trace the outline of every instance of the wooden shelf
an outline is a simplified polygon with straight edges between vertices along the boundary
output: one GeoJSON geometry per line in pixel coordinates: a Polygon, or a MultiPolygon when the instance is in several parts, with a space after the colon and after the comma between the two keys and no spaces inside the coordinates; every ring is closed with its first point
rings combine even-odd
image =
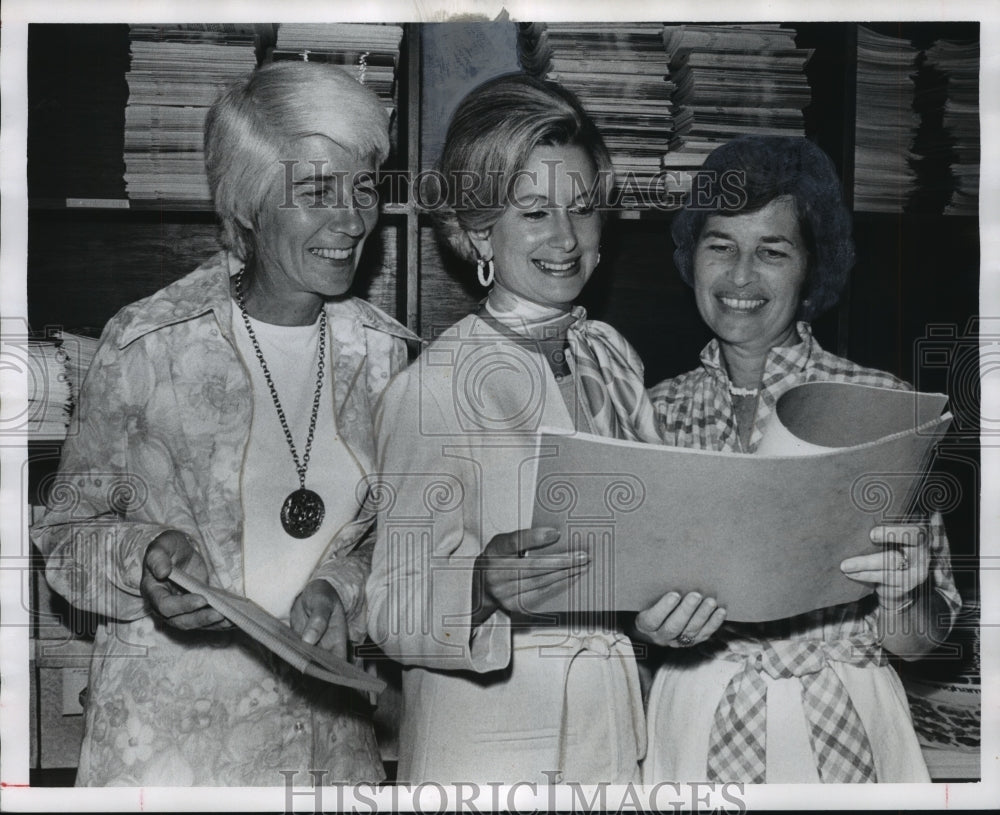
{"type": "MultiPolygon", "coordinates": [[[[214,221],[215,213],[212,201],[189,201],[165,199],[149,200],[139,200],[123,198],[113,199],[71,198],[61,199],[44,198],[29,200],[29,212],[70,212],[91,213],[122,212],[159,213],[165,215],[200,213],[211,217],[214,221]]],[[[380,215],[388,217],[396,217],[414,214],[416,207],[408,203],[387,202],[379,204],[380,215]]]]}
{"type": "Polygon", "coordinates": [[[114,211],[154,211],[166,213],[183,212],[205,212],[214,214],[211,201],[193,201],[164,199],[142,200],[123,198],[88,198],[68,197],[66,198],[45,198],[29,200],[29,210],[51,210],[114,211]]]}

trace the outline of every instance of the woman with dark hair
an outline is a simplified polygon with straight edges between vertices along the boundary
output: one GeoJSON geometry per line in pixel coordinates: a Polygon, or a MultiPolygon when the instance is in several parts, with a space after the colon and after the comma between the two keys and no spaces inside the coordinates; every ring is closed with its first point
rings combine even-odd
{"type": "MultiPolygon", "coordinates": [[[[462,101],[450,125],[437,178],[445,185],[447,205],[433,212],[442,235],[461,258],[476,263],[488,296],[479,309],[445,330],[385,392],[377,429],[380,477],[379,533],[368,586],[370,636],[405,667],[399,778],[411,782],[623,782],[636,780],[645,745],[642,702],[632,646],[613,615],[529,614],[529,601],[566,586],[587,568],[585,553],[547,554],[559,535],[555,529],[529,528],[530,499],[517,488],[537,454],[535,432],[542,425],[652,443],[659,439],[636,353],[611,326],[589,320],[574,302],[598,265],[601,228],[612,180],[610,159],[598,133],[574,97],[557,85],[518,75],[502,77],[477,88],[462,101]]],[[[660,621],[663,629],[707,638],[722,621],[714,606],[693,594],[660,621]]]]}
{"type": "MultiPolygon", "coordinates": [[[[644,781],[841,782],[928,780],[902,688],[885,652],[913,660],[943,640],[960,605],[940,516],[935,513],[910,545],[848,559],[840,565],[846,577],[875,585],[875,593],[859,601],[764,624],[726,623],[712,641],[702,645],[644,637],[677,650],[666,651],[648,699],[649,750],[643,769],[644,781]]],[[[656,386],[651,392],[661,433],[669,445],[754,454],[780,395],[796,384],[820,379],[902,389],[908,387],[891,375],[862,367],[824,351],[812,336],[808,321],[836,303],[854,260],[850,219],[831,160],[815,145],[802,137],[741,137],[713,151],[703,166],[707,207],[685,209],[674,219],[675,261],[683,279],[693,286],[700,315],[716,336],[701,354],[701,367],[656,386]]],[[[873,532],[874,543],[886,543],[894,528],[885,526],[873,532]]]]}
{"type": "Polygon", "coordinates": [[[378,218],[372,175],[389,152],[388,119],[376,95],[338,68],[314,63],[278,62],[261,68],[229,89],[209,110],[205,139],[207,171],[226,248],[187,276],[121,311],[109,322],[79,398],[79,432],[68,437],[48,510],[32,536],[47,560],[47,581],[74,605],[101,615],[89,680],[78,785],[279,786],[322,774],[322,782],[376,782],[384,776],[365,697],[309,679],[235,631],[199,595],[184,592],[170,580],[174,568],[251,599],[288,623],[307,641],[343,654],[365,635],[364,586],[368,574],[373,515],[360,488],[374,461],[372,406],[393,373],[406,364],[408,331],[364,301],[348,296],[363,247],[378,218]]]}

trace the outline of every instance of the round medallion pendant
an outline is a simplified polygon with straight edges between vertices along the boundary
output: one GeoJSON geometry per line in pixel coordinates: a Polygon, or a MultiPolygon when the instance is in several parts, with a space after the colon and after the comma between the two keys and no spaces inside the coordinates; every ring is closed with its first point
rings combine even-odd
{"type": "Polygon", "coordinates": [[[322,498],[312,490],[301,488],[290,494],[286,499],[281,509],[280,518],[283,528],[290,536],[301,539],[310,537],[320,528],[325,514],[325,508],[322,498]]]}

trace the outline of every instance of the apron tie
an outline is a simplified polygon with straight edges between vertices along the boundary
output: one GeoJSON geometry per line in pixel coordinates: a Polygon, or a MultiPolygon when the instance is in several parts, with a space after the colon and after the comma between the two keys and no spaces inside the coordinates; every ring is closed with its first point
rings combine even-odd
{"type": "Polygon", "coordinates": [[[709,743],[708,780],[716,782],[766,783],[766,705],[767,687],[762,674],[775,678],[796,678],[800,680],[803,709],[809,728],[809,737],[820,779],[825,783],[857,783],[877,781],[872,750],[866,731],[845,687],[832,667],[832,662],[841,662],[861,667],[886,665],[887,659],[882,649],[869,642],[848,639],[830,643],[820,640],[782,640],[763,643],[751,653],[731,653],[725,658],[744,662],[743,670],[732,677],[716,710],[709,743]]]}

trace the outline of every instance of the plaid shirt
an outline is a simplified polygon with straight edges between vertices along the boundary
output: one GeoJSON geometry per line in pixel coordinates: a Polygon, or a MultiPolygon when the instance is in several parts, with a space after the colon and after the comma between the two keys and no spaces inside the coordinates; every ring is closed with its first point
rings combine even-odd
{"type": "MultiPolygon", "coordinates": [[[[701,367],[661,383],[650,390],[659,429],[665,444],[718,451],[741,452],[727,373],[718,341],[714,338],[701,353],[701,367]]],[[[746,452],[756,452],[779,397],[793,386],[813,381],[831,381],[909,390],[909,385],[887,373],[863,367],[823,350],[813,337],[808,322],[798,322],[797,327],[801,342],[792,346],[771,348],[766,361],[751,438],[746,452]]],[[[874,643],[876,598],[871,595],[860,601],[814,611],[791,618],[763,623],[727,623],[718,634],[740,652],[755,641],[775,639],[821,639],[829,641],[854,636],[874,643]]],[[[951,573],[948,541],[944,533],[931,536],[932,558],[930,568],[932,584],[948,603],[954,618],[962,604],[951,573]]]]}

